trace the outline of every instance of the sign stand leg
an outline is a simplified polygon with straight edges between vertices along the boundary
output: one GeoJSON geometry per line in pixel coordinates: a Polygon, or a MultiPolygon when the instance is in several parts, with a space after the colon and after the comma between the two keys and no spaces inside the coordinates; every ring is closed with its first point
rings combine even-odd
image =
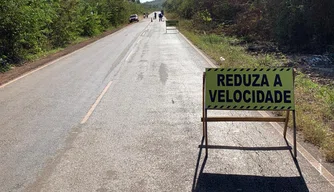
{"type": "Polygon", "coordinates": [[[205,135],[205,123],[204,119],[205,115],[204,117],[205,109],[205,73],[203,73],[203,80],[202,95],[202,110],[203,126],[203,138],[205,135]]]}
{"type": "Polygon", "coordinates": [[[294,153],[294,158],[297,158],[297,148],[296,133],[296,115],[295,110],[291,111],[293,112],[293,128],[294,126],[293,131],[293,137],[294,153]]]}
{"type": "Polygon", "coordinates": [[[205,114],[204,118],[203,122],[204,120],[205,134],[205,142],[206,154],[206,158],[208,155],[208,141],[207,126],[207,109],[205,109],[205,114]]]}
{"type": "Polygon", "coordinates": [[[283,134],[285,139],[286,139],[286,134],[289,120],[289,116],[290,112],[289,110],[287,111],[286,112],[286,119],[285,123],[284,130],[283,134]]]}
{"type": "Polygon", "coordinates": [[[206,156],[208,156],[208,142],[207,125],[207,111],[205,103],[205,82],[206,84],[205,79],[205,71],[203,74],[203,79],[202,96],[202,109],[203,125],[203,137],[205,137],[205,142],[206,156]]]}

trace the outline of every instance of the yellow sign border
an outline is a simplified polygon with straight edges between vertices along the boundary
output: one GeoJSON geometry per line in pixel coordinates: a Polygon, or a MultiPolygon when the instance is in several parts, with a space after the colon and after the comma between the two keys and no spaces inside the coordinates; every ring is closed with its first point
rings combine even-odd
{"type": "Polygon", "coordinates": [[[208,109],[237,110],[295,110],[294,97],[294,87],[293,68],[206,68],[205,79],[205,107],[208,109]]]}

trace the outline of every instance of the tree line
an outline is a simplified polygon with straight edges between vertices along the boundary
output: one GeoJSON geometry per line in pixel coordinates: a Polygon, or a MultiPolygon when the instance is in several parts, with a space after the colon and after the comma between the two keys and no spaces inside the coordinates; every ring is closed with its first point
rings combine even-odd
{"type": "Polygon", "coordinates": [[[130,14],[143,12],[139,1],[109,0],[1,0],[0,9],[0,64],[8,63],[19,63],[27,59],[29,56],[56,48],[64,46],[81,36],[93,36],[102,32],[111,27],[116,27],[128,21],[130,14]]]}
{"type": "Polygon", "coordinates": [[[258,40],[275,41],[283,48],[288,51],[309,52],[316,52],[320,53],[328,51],[334,52],[334,0],[237,0],[167,0],[163,5],[167,11],[176,13],[181,17],[185,19],[190,19],[197,24],[192,26],[199,30],[211,31],[217,33],[224,33],[228,35],[236,35],[244,38],[249,41],[258,40]]]}

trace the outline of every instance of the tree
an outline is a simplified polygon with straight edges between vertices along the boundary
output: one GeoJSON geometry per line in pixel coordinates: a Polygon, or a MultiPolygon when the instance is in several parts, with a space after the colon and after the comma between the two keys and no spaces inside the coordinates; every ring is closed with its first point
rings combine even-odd
{"type": "Polygon", "coordinates": [[[92,36],[101,32],[111,26],[117,26],[128,21],[129,14],[142,12],[143,9],[140,4],[122,0],[2,0],[0,7],[0,62],[20,63],[38,53],[58,47],[65,46],[81,35],[82,36],[92,36]]]}
{"type": "Polygon", "coordinates": [[[282,46],[288,48],[293,51],[312,51],[317,52],[334,51],[334,11],[334,0],[324,0],[320,1],[314,0],[251,0],[180,0],[167,0],[163,5],[167,11],[176,13],[183,18],[192,20],[200,30],[217,31],[216,29],[219,28],[226,33],[245,37],[250,40],[271,40],[275,41],[282,46]]]}

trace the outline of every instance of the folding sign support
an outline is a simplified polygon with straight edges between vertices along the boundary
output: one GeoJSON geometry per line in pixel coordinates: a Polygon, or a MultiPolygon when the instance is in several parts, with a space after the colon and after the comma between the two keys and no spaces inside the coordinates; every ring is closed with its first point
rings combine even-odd
{"type": "MultiPolygon", "coordinates": [[[[218,108],[208,108],[206,104],[206,73],[204,73],[203,76],[202,98],[202,116],[203,118],[201,119],[203,123],[203,136],[205,139],[205,143],[206,155],[208,155],[208,128],[207,123],[210,122],[228,122],[232,121],[237,122],[285,122],[284,126],[283,135],[286,140],[286,135],[288,124],[290,111],[292,111],[293,125],[293,157],[296,158],[297,156],[296,132],[296,116],[295,109],[289,110],[291,109],[283,110],[276,110],[279,111],[285,111],[286,113],[285,117],[208,117],[207,113],[209,109],[210,110],[221,110],[218,108]]],[[[265,110],[268,108],[261,108],[261,110],[265,110]]],[[[226,109],[229,110],[233,110],[233,108],[231,109],[226,109]]],[[[225,109],[220,109],[223,110],[225,109]]]]}
{"type": "Polygon", "coordinates": [[[166,34],[168,30],[176,30],[178,26],[179,22],[178,20],[166,20],[166,34]]]}

